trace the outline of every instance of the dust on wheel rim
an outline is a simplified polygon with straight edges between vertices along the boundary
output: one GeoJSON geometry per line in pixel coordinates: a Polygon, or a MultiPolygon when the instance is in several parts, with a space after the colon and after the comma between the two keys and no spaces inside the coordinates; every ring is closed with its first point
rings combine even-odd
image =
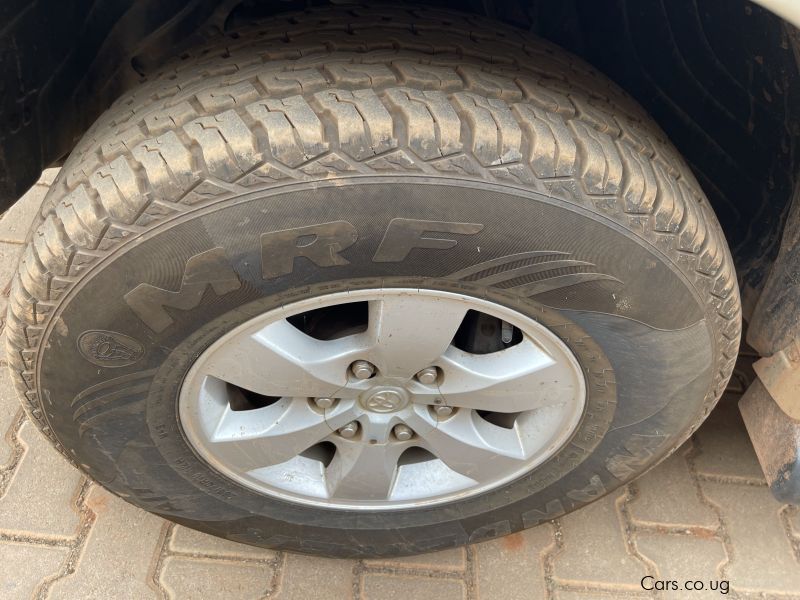
{"type": "Polygon", "coordinates": [[[501,304],[463,294],[424,289],[384,288],[337,293],[299,301],[257,316],[222,336],[200,355],[187,374],[179,395],[179,417],[185,437],[201,458],[223,475],[266,495],[307,505],[356,510],[403,509],[459,500],[489,491],[521,476],[554,455],[570,439],[583,414],[587,389],[581,367],[565,343],[540,323],[501,304]],[[480,354],[461,349],[456,341],[476,313],[502,322],[503,348],[480,354]],[[331,336],[326,320],[344,324],[331,336]]]}

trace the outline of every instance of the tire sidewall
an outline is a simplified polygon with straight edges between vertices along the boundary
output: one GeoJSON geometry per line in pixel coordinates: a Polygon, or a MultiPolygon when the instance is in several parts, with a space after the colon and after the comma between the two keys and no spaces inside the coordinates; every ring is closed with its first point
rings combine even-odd
{"type": "Polygon", "coordinates": [[[149,510],[239,541],[333,555],[379,555],[417,552],[500,535],[550,519],[605,494],[671,450],[695,421],[712,389],[713,335],[697,292],[668,257],[615,222],[588,208],[570,205],[522,188],[448,178],[394,176],[346,178],[262,189],[170,219],[106,256],[62,299],[44,335],[37,379],[46,399],[46,416],[69,454],[104,485],[149,510]],[[177,416],[177,396],[183,376],[199,354],[223,334],[256,315],[290,302],[345,290],[383,287],[418,287],[462,293],[496,301],[539,321],[558,335],[575,354],[584,371],[588,392],[587,410],[573,439],[546,463],[508,485],[464,501],[421,509],[370,513],[304,507],[262,496],[218,474],[195,455],[183,436],[177,416]],[[530,296],[520,295],[519,289],[547,278],[522,282],[510,279],[491,286],[481,285],[479,275],[458,276],[481,264],[504,259],[500,270],[520,264],[512,257],[533,252],[586,263],[579,268],[551,273],[551,279],[577,272],[603,276],[530,296]],[[149,310],[161,317],[160,325],[131,308],[131,293],[142,286],[175,294],[189,289],[198,299],[190,308],[160,307],[150,299],[149,310]],[[128,364],[101,365],[81,341],[88,332],[105,332],[127,349],[128,364]],[[281,266],[299,245],[319,243],[332,230],[335,260],[321,266],[313,257],[293,257],[290,270],[266,264],[277,255],[281,266]],[[186,274],[191,259],[212,254],[225,260],[240,284],[212,286],[215,265],[186,274]],[[340,543],[342,528],[355,532],[348,543],[340,543]],[[391,238],[403,226],[408,236],[391,238]]]}

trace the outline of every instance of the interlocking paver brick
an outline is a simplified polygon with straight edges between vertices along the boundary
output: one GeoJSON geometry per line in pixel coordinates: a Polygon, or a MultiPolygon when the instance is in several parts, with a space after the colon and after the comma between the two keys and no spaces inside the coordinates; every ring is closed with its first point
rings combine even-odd
{"type": "MultiPolygon", "coordinates": [[[[2,283],[0,289],[6,288],[16,271],[18,259],[24,248],[22,244],[4,242],[0,240],[0,283],[2,283]]],[[[3,311],[2,316],[3,322],[5,319],[5,310],[7,303],[7,298],[5,292],[0,297],[2,304],[3,311]]],[[[5,218],[0,218],[0,227],[5,222],[5,218]]]]}
{"type": "Polygon", "coordinates": [[[434,598],[438,600],[463,600],[466,596],[466,589],[462,580],[438,578],[425,578],[369,573],[364,576],[362,599],[367,600],[407,600],[411,598],[434,598]]]}
{"type": "Polygon", "coordinates": [[[165,559],[160,579],[161,584],[173,598],[184,600],[222,600],[232,598],[240,600],[263,598],[270,590],[274,573],[271,566],[253,562],[240,562],[224,560],[196,559],[179,556],[170,556],[165,559]]]}
{"type": "Polygon", "coordinates": [[[36,184],[0,218],[0,242],[8,242],[20,244],[25,242],[30,225],[39,209],[49,188],[59,169],[47,169],[42,174],[36,184]]]}
{"type": "MultiPolygon", "coordinates": [[[[0,466],[6,465],[10,461],[14,451],[11,440],[11,429],[14,423],[16,423],[22,414],[22,410],[17,397],[10,380],[10,375],[5,365],[0,365],[0,466]]],[[[0,344],[4,345],[5,340],[0,337],[0,344]]]]}
{"type": "Polygon", "coordinates": [[[465,566],[466,556],[465,548],[457,548],[455,549],[425,554],[417,556],[404,557],[395,559],[368,560],[364,563],[369,566],[377,566],[381,565],[390,567],[405,568],[423,568],[432,569],[463,570],[465,566]]]}
{"type": "Polygon", "coordinates": [[[766,486],[742,485],[704,481],[700,485],[706,497],[720,508],[722,520],[734,550],[730,563],[724,568],[733,588],[738,590],[765,591],[776,593],[797,593],[800,589],[800,565],[797,561],[789,538],[782,522],[780,514],[784,507],[774,500],[766,486]]]}
{"type": "Polygon", "coordinates": [[[723,397],[718,406],[710,415],[705,426],[696,432],[695,438],[700,450],[694,461],[698,474],[741,480],[764,481],[763,474],[749,439],[736,403],[734,399],[723,397]]]}
{"type": "Polygon", "coordinates": [[[75,507],[75,501],[82,475],[64,459],[35,428],[31,423],[26,421],[20,429],[19,438],[26,450],[9,483],[5,494],[0,500],[0,532],[24,534],[57,538],[75,535],[79,525],[79,515],[75,507]]]}
{"type": "Polygon", "coordinates": [[[354,588],[353,573],[357,562],[350,560],[341,560],[322,558],[296,554],[287,554],[281,576],[278,597],[282,600],[344,600],[352,597],[354,588]]]}
{"type": "Polygon", "coordinates": [[[155,558],[155,549],[165,521],[130,505],[98,486],[92,486],[86,498],[86,507],[95,517],[74,572],[53,583],[50,590],[52,598],[73,598],[106,600],[110,597],[145,599],[158,597],[152,577],[152,569],[155,558]]]}
{"type": "Polygon", "coordinates": [[[570,590],[558,589],[554,595],[554,600],[637,600],[652,599],[652,595],[643,595],[632,593],[626,593],[622,596],[613,591],[592,590],[590,589],[578,590],[568,589],[570,590]]]}
{"type": "Polygon", "coordinates": [[[798,542],[800,542],[800,507],[796,506],[791,506],[787,508],[788,512],[788,518],[793,535],[795,536],[798,542]]]}
{"type": "Polygon", "coordinates": [[[226,540],[178,525],[173,530],[169,542],[169,549],[173,551],[178,552],[226,557],[238,557],[271,560],[277,556],[276,552],[226,540]]]}
{"type": "Polygon", "coordinates": [[[563,546],[554,558],[554,575],[558,580],[581,582],[589,581],[602,585],[618,585],[638,590],[640,580],[646,573],[644,565],[627,551],[625,528],[618,506],[627,494],[626,489],[610,494],[580,510],[569,514],[561,520],[563,546]]]}
{"type": "Polygon", "coordinates": [[[638,494],[627,506],[632,518],[635,522],[664,527],[680,527],[684,528],[697,527],[716,528],[718,520],[713,510],[701,500],[697,486],[691,475],[685,456],[692,449],[690,441],[673,455],[635,484],[638,494]]]}
{"type": "MultiPolygon", "coordinates": [[[[654,576],[657,581],[675,581],[679,590],[669,590],[659,593],[659,598],[674,600],[682,600],[688,597],[699,600],[720,597],[719,586],[716,591],[710,590],[711,580],[721,586],[719,569],[728,558],[721,540],[711,537],[706,538],[690,535],[669,535],[647,532],[641,532],[636,535],[636,542],[639,553],[656,565],[657,572],[654,576]],[[687,580],[703,582],[703,590],[699,591],[695,590],[687,591],[684,586],[687,580]]],[[[655,581],[645,581],[647,587],[655,588],[655,581]]]]}
{"type": "Polygon", "coordinates": [[[39,180],[37,181],[37,185],[42,185],[49,188],[53,182],[60,171],[60,168],[55,167],[53,168],[49,168],[44,170],[40,176],[39,180]]]}
{"type": "Polygon", "coordinates": [[[477,575],[477,588],[479,595],[485,598],[502,598],[506,600],[537,598],[545,597],[546,585],[543,561],[544,553],[556,545],[552,525],[544,525],[499,539],[479,544],[474,547],[475,551],[477,575]]]}
{"type": "MultiPolygon", "coordinates": [[[[0,467],[10,460],[13,450],[9,438],[9,429],[19,416],[21,409],[16,392],[11,382],[9,370],[5,368],[6,362],[6,338],[4,333],[7,298],[5,291],[16,269],[16,263],[23,246],[16,244],[0,243],[0,334],[0,387],[0,467]]],[[[0,218],[0,227],[3,222],[0,218]]]]}
{"type": "Polygon", "coordinates": [[[0,542],[0,561],[2,577],[0,581],[0,598],[7,600],[26,600],[32,597],[43,578],[56,574],[61,564],[66,558],[69,551],[68,548],[47,545],[9,542],[0,542]]]}

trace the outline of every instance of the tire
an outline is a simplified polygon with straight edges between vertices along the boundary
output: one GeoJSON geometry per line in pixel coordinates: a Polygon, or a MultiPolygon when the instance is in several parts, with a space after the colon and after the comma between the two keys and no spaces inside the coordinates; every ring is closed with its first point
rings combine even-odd
{"type": "Polygon", "coordinates": [[[384,8],[312,11],[274,19],[193,51],[115,103],[78,144],[49,193],[13,281],[7,320],[9,359],[15,383],[30,418],[63,454],[99,483],[139,507],[202,531],[249,544],[331,556],[390,556],[436,550],[511,533],[576,509],[643,473],[679,446],[713,408],[732,372],[740,336],[740,302],[731,257],[717,220],[692,174],[661,131],[624,92],[579,60],[518,30],[460,14],[384,8]],[[248,320],[289,303],[379,287],[434,291],[494,302],[539,323],[573,352],[585,380],[586,403],[573,435],[543,463],[499,487],[459,500],[399,510],[364,510],[309,506],[260,493],[211,467],[191,445],[179,419],[178,400],[183,379],[207,347],[248,320]]]}

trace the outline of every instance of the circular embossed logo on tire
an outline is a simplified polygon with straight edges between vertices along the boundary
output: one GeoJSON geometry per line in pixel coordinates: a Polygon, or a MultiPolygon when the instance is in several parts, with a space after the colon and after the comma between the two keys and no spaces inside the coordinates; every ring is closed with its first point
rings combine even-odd
{"type": "Polygon", "coordinates": [[[89,361],[99,366],[108,367],[123,367],[135,363],[144,355],[144,348],[142,344],[129,336],[116,332],[101,330],[89,330],[80,335],[77,343],[80,353],[89,361]]]}

